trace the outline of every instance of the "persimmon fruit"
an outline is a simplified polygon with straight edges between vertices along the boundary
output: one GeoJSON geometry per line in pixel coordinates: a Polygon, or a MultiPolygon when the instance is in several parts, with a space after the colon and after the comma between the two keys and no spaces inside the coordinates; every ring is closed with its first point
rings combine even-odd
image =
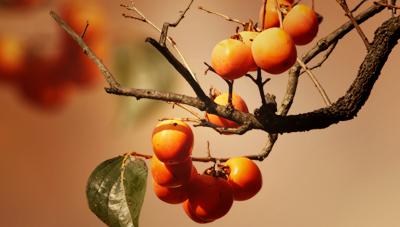
{"type": "Polygon", "coordinates": [[[188,217],[192,219],[195,222],[202,224],[213,222],[216,219],[205,219],[197,216],[194,210],[190,206],[189,200],[187,200],[183,202],[183,208],[188,217]]]}
{"type": "Polygon", "coordinates": [[[201,220],[206,221],[214,220],[223,217],[229,211],[232,206],[233,202],[233,193],[231,188],[225,179],[215,177],[207,175],[198,175],[193,177],[188,186],[188,200],[187,205],[191,212],[193,216],[201,220]]]}
{"type": "Polygon", "coordinates": [[[253,60],[250,48],[242,41],[235,39],[230,38],[221,41],[215,45],[212,51],[211,56],[211,65],[218,75],[227,80],[233,80],[241,77],[247,73],[251,69],[253,64],[253,60]]]}
{"type": "MultiPolygon", "coordinates": [[[[279,27],[280,25],[278,12],[275,0],[267,0],[267,1],[266,5],[262,4],[260,8],[259,15],[259,24],[264,26],[261,26],[262,30],[267,29],[273,27],[279,27]],[[265,15],[264,12],[264,7],[265,9],[265,15]]],[[[285,7],[288,12],[291,8],[294,1],[292,0],[278,0],[278,2],[281,8],[285,7]]]]}
{"type": "Polygon", "coordinates": [[[296,45],[303,45],[307,44],[313,40],[316,36],[318,32],[319,23],[317,14],[311,8],[306,5],[302,4],[298,4],[292,8],[286,16],[283,21],[283,29],[291,36],[293,40],[296,45]]]}
{"type": "Polygon", "coordinates": [[[26,59],[26,51],[22,42],[18,38],[8,35],[4,35],[0,37],[0,80],[9,81],[15,80],[19,75],[23,69],[26,59]]]}
{"type": "Polygon", "coordinates": [[[269,28],[260,33],[254,40],[252,46],[252,52],[255,63],[261,68],[267,72],[273,74],[279,74],[289,69],[296,61],[297,56],[297,52],[295,44],[289,34],[280,28],[269,28]]]}
{"type": "Polygon", "coordinates": [[[233,191],[234,200],[241,201],[249,199],[256,195],[262,187],[262,176],[261,172],[256,164],[251,160],[245,157],[235,157],[229,159],[225,164],[227,168],[228,182],[233,191]]]}
{"type": "MultiPolygon", "coordinates": [[[[241,31],[243,32],[239,32],[239,34],[241,38],[245,45],[246,45],[251,49],[252,44],[255,38],[259,33],[260,32],[252,31],[241,31]]],[[[258,66],[256,65],[252,56],[251,55],[252,62],[251,66],[249,70],[250,71],[254,71],[256,70],[258,66]]]]}
{"type": "Polygon", "coordinates": [[[193,145],[194,139],[193,133],[189,125],[182,121],[173,119],[174,120],[165,120],[156,125],[153,131],[152,136],[152,142],[153,150],[158,159],[163,162],[167,164],[175,164],[180,163],[188,159],[191,154],[193,145]]]}
{"type": "Polygon", "coordinates": [[[187,198],[187,191],[185,185],[184,185],[177,187],[165,187],[158,184],[153,180],[153,190],[157,197],[161,200],[167,203],[172,204],[178,204],[183,202],[188,199],[187,198]]]}
{"type": "Polygon", "coordinates": [[[165,187],[176,187],[181,186],[185,184],[189,181],[192,176],[192,170],[193,166],[192,161],[190,158],[187,159],[183,162],[177,164],[169,165],[161,162],[154,154],[151,160],[151,171],[154,181],[158,184],[165,187]]]}
{"type": "MultiPolygon", "coordinates": [[[[236,122],[232,121],[216,115],[212,114],[206,113],[206,119],[210,122],[218,126],[228,128],[235,128],[239,126],[236,122]]],[[[246,104],[244,100],[238,95],[234,93],[232,93],[232,104],[234,108],[235,109],[243,112],[248,113],[248,109],[246,104]]],[[[228,105],[228,103],[229,93],[222,93],[214,99],[214,102],[220,105],[224,105],[224,106],[228,105]]]]}

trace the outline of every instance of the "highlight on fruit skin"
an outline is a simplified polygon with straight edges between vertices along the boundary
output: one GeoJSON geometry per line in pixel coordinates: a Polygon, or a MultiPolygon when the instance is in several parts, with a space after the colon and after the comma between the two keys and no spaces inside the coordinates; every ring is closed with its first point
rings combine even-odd
{"type": "Polygon", "coordinates": [[[157,124],[153,131],[152,136],[152,144],[154,153],[159,160],[167,164],[175,164],[180,163],[188,159],[192,152],[193,145],[194,141],[194,136],[192,131],[189,125],[182,121],[173,119],[171,120],[165,120],[157,124]]]}
{"type": "Polygon", "coordinates": [[[280,28],[270,28],[265,30],[258,35],[253,42],[252,47],[252,52],[255,63],[261,68],[265,71],[272,74],[279,74],[284,72],[290,68],[296,62],[297,56],[297,52],[295,44],[289,34],[280,28]]]}
{"type": "Polygon", "coordinates": [[[237,79],[245,75],[252,68],[253,64],[253,60],[250,48],[243,42],[239,40],[230,38],[221,41],[215,45],[212,51],[211,56],[211,65],[218,75],[227,80],[232,80],[237,79]]]}
{"type": "Polygon", "coordinates": [[[260,170],[255,162],[245,157],[233,157],[228,160],[225,164],[227,168],[228,173],[227,174],[228,178],[228,182],[233,191],[234,200],[239,201],[247,200],[255,196],[260,190],[262,186],[262,175],[260,170]]]}
{"type": "MultiPolygon", "coordinates": [[[[235,128],[240,127],[238,126],[240,125],[235,122],[213,114],[206,113],[206,119],[210,122],[220,127],[229,128],[235,128]]],[[[232,93],[232,104],[234,108],[235,109],[243,112],[248,113],[248,108],[244,100],[238,95],[234,93],[232,93]]],[[[214,102],[220,105],[222,105],[227,106],[228,104],[229,93],[223,93],[219,95],[214,99],[214,102]]]]}
{"type": "Polygon", "coordinates": [[[298,4],[292,8],[286,16],[283,21],[283,29],[291,36],[293,40],[296,45],[305,45],[311,42],[316,36],[318,32],[319,26],[318,17],[314,10],[306,5],[302,4],[298,4]]]}

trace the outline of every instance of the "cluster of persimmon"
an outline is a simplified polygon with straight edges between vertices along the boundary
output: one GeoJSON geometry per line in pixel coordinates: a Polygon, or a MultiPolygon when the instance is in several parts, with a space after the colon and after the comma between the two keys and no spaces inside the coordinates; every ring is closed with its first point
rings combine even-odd
{"type": "Polygon", "coordinates": [[[300,3],[295,5],[293,0],[267,0],[265,5],[263,3],[260,9],[259,23],[260,27],[252,26],[227,39],[223,40],[216,44],[211,54],[211,66],[219,76],[226,80],[235,80],[250,72],[260,68],[270,74],[280,74],[286,71],[296,62],[297,56],[296,45],[305,45],[312,41],[317,35],[319,23],[317,14],[308,6],[300,3]]]}
{"type": "Polygon", "coordinates": [[[193,163],[191,156],[194,140],[194,135],[189,125],[182,121],[173,119],[160,122],[154,129],[152,135],[152,143],[154,154],[151,160],[151,171],[153,179],[153,188],[155,193],[159,199],[167,203],[174,204],[183,204],[183,208],[186,214],[194,221],[200,223],[209,223],[224,216],[231,209],[234,200],[241,201],[252,198],[262,188],[262,178],[261,173],[257,165],[251,160],[245,157],[237,157],[231,158],[226,162],[212,167],[206,170],[203,174],[199,174],[193,163]]]}
{"type": "Polygon", "coordinates": [[[38,6],[42,4],[44,4],[48,2],[48,0],[0,0],[0,7],[10,9],[28,9],[32,7],[38,6]]]}
{"type": "MultiPolygon", "coordinates": [[[[101,77],[97,68],[87,57],[79,46],[72,39],[68,34],[59,29],[60,45],[59,51],[52,55],[44,55],[34,47],[12,35],[0,35],[0,81],[15,86],[21,95],[23,99],[40,108],[47,109],[58,109],[66,104],[71,95],[76,88],[86,88],[94,85],[101,81],[101,77]]],[[[90,27],[86,32],[84,38],[88,45],[101,55],[104,50],[106,45],[104,37],[103,25],[101,12],[96,5],[87,4],[86,2],[82,4],[77,1],[70,1],[66,4],[60,6],[60,13],[65,20],[74,30],[83,32],[88,18],[92,22],[90,27]]]]}

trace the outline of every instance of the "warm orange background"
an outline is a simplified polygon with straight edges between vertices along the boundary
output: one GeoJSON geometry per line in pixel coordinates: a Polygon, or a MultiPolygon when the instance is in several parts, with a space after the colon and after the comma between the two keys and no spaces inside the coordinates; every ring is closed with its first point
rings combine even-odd
{"type": "MultiPolygon", "coordinates": [[[[292,133],[281,136],[269,158],[258,165],[262,168],[264,184],[262,190],[255,198],[244,202],[236,202],[227,216],[207,226],[248,226],[305,227],[400,226],[400,155],[398,145],[400,130],[400,110],[397,91],[399,82],[399,48],[395,47],[367,103],[354,120],[307,133],[292,133]]],[[[163,105],[162,109],[138,123],[122,127],[117,120],[117,102],[123,98],[106,94],[100,86],[87,91],[80,91],[62,111],[56,114],[44,112],[24,104],[12,88],[0,83],[0,226],[11,227],[39,227],[104,226],[88,209],[85,194],[85,184],[90,173],[101,161],[131,150],[151,152],[150,136],[152,128],[159,117],[186,116],[185,112],[155,101],[153,105],[163,105]]],[[[260,0],[248,1],[202,0],[196,1],[181,25],[169,33],[174,37],[200,79],[201,84],[205,90],[213,85],[221,90],[226,89],[224,82],[212,74],[203,77],[204,66],[202,61],[209,61],[209,54],[214,44],[234,33],[236,25],[197,10],[198,4],[244,20],[250,18],[257,19],[260,0]]],[[[333,101],[343,95],[356,73],[365,53],[365,47],[354,31],[342,40],[323,68],[314,71],[333,101]]],[[[29,41],[37,42],[50,52],[55,41],[56,27],[48,14],[60,1],[55,1],[41,9],[20,12],[0,10],[0,31],[17,33],[29,41]]],[[[210,141],[214,156],[231,156],[258,153],[265,141],[265,133],[255,131],[242,136],[221,136],[209,129],[195,128],[195,156],[205,155],[206,140],[210,141]]],[[[143,40],[147,36],[158,37],[156,33],[143,23],[122,18],[121,13],[126,11],[119,7],[120,1],[103,1],[97,3],[105,6],[108,23],[106,28],[112,42],[143,40]]],[[[183,214],[180,205],[168,205],[159,201],[148,187],[140,221],[141,226],[198,226],[183,214]]],[[[162,22],[175,20],[179,10],[183,9],[188,1],[137,0],[137,5],[149,18],[161,26],[162,22]]],[[[298,91],[291,113],[305,112],[323,106],[322,100],[307,75],[300,79],[298,91]]],[[[324,21],[320,28],[319,37],[324,36],[346,20],[344,14],[335,1],[316,1],[316,10],[324,16],[324,21]]],[[[250,109],[257,108],[259,101],[254,85],[247,79],[239,79],[236,84],[236,90],[247,102],[250,109]]],[[[274,76],[266,88],[267,92],[275,94],[279,102],[285,90],[287,75],[274,76]]],[[[371,40],[375,29],[390,14],[386,11],[362,26],[371,40]]],[[[179,92],[194,95],[182,78],[179,82],[179,92]]],[[[298,50],[301,55],[310,45],[298,50]]],[[[353,0],[348,3],[353,6],[357,1],[353,0]]],[[[198,164],[198,170],[207,166],[198,164]]],[[[132,105],[138,105],[136,101],[132,101],[132,105]]]]}

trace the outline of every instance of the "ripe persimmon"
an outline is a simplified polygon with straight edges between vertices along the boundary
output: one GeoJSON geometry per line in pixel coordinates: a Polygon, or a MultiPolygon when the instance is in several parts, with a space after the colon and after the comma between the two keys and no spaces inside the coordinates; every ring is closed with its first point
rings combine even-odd
{"type": "MultiPolygon", "coordinates": [[[[260,32],[250,31],[241,31],[243,32],[239,32],[239,34],[241,38],[245,45],[247,45],[251,50],[252,43],[255,38],[259,33],[260,32]]],[[[251,57],[252,61],[252,63],[249,71],[253,71],[257,69],[258,66],[255,63],[253,57],[251,57]]]]}
{"type": "Polygon", "coordinates": [[[252,52],[254,60],[258,66],[267,72],[273,74],[279,74],[285,71],[291,67],[296,61],[297,56],[297,52],[296,47],[292,39],[289,34],[280,28],[270,28],[265,30],[258,35],[253,42],[252,47],[252,52]]]}
{"type": "Polygon", "coordinates": [[[231,39],[226,39],[216,44],[212,51],[211,56],[211,65],[218,75],[227,80],[233,80],[241,77],[247,73],[252,67],[254,61],[253,60],[250,48],[242,41],[229,38],[231,39]]]}
{"type": "Polygon", "coordinates": [[[251,160],[245,157],[237,157],[231,158],[225,163],[227,170],[226,168],[228,178],[228,182],[233,191],[233,195],[235,200],[240,201],[246,200],[252,197],[258,193],[262,186],[262,177],[261,172],[256,164],[251,160]]]}
{"type": "Polygon", "coordinates": [[[177,164],[169,165],[162,162],[153,154],[151,161],[151,171],[154,181],[158,184],[165,187],[176,187],[181,186],[185,184],[189,181],[192,176],[193,172],[192,168],[193,168],[192,160],[189,158],[182,162],[177,164]]]}
{"type": "Polygon", "coordinates": [[[201,224],[209,223],[214,221],[216,219],[204,219],[200,217],[197,216],[194,210],[190,206],[189,200],[187,200],[183,202],[183,208],[188,217],[192,219],[194,221],[201,224]]]}
{"type": "Polygon", "coordinates": [[[153,190],[157,197],[161,200],[167,203],[172,204],[178,204],[183,202],[188,199],[187,198],[187,191],[185,185],[180,186],[176,187],[165,187],[158,184],[153,180],[153,190]]]}
{"type": "Polygon", "coordinates": [[[198,175],[193,177],[188,186],[188,200],[187,205],[189,209],[191,214],[195,217],[203,221],[208,221],[217,219],[222,217],[227,214],[231,207],[233,203],[233,193],[231,188],[225,179],[215,177],[207,175],[198,175]]]}
{"type": "Polygon", "coordinates": [[[0,36],[0,80],[9,81],[15,80],[23,70],[26,58],[25,49],[22,43],[18,38],[12,36],[6,35],[0,36]]]}
{"type": "Polygon", "coordinates": [[[156,125],[153,131],[152,136],[152,142],[153,150],[158,159],[163,162],[167,164],[175,164],[180,163],[188,159],[191,154],[193,145],[194,138],[193,133],[189,125],[179,120],[165,120],[156,125]]]}
{"type": "MultiPolygon", "coordinates": [[[[263,4],[260,9],[259,14],[259,23],[260,25],[264,24],[261,28],[262,30],[267,29],[273,27],[279,27],[280,25],[279,17],[277,8],[275,0],[267,0],[267,1],[266,5],[263,4]],[[264,9],[265,7],[265,11],[264,13],[264,9]]],[[[292,0],[278,0],[278,2],[281,8],[285,8],[286,12],[290,10],[294,1],[292,0]]]]}
{"type": "Polygon", "coordinates": [[[298,4],[292,8],[286,16],[283,21],[283,29],[291,36],[293,40],[296,45],[303,45],[307,44],[313,40],[316,36],[318,32],[319,23],[317,14],[311,8],[306,5],[302,4],[298,4]]]}
{"type": "MultiPolygon", "coordinates": [[[[218,126],[228,128],[234,128],[240,126],[235,122],[213,114],[206,113],[206,119],[210,122],[218,126]]],[[[235,109],[243,112],[248,113],[248,109],[246,104],[244,100],[238,95],[234,93],[232,93],[232,104],[234,108],[235,109]]],[[[224,106],[228,105],[228,103],[229,93],[224,93],[217,96],[214,100],[214,102],[220,105],[224,105],[224,106]]]]}

